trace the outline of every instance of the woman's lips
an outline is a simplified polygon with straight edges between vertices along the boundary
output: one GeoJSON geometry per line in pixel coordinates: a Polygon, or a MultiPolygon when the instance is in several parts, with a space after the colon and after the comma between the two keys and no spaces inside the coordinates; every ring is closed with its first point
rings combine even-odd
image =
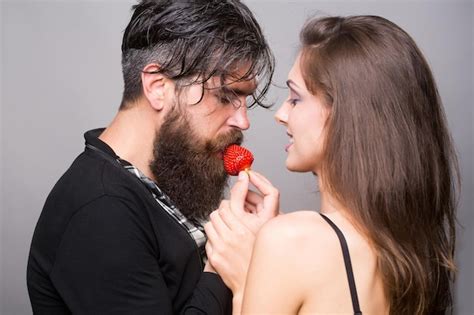
{"type": "Polygon", "coordinates": [[[291,134],[287,132],[287,134],[290,139],[290,143],[285,146],[285,151],[288,152],[289,148],[292,146],[294,141],[293,142],[293,138],[291,134]]]}

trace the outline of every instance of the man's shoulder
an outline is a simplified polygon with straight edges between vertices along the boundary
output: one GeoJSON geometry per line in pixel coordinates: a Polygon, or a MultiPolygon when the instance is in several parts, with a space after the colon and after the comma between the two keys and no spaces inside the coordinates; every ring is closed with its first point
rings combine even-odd
{"type": "Polygon", "coordinates": [[[145,193],[140,193],[140,187],[126,171],[115,166],[108,160],[84,152],[80,154],[53,187],[46,200],[36,227],[32,247],[42,247],[46,251],[50,252],[52,258],[64,232],[73,221],[88,217],[95,221],[108,214],[110,220],[121,220],[126,223],[125,217],[134,218],[132,222],[144,222],[148,219],[146,212],[150,205],[157,206],[148,200],[149,196],[145,193]]]}
{"type": "Polygon", "coordinates": [[[143,196],[147,192],[137,179],[132,176],[119,164],[115,165],[112,162],[95,155],[87,152],[82,152],[74,161],[67,171],[61,177],[53,188],[48,198],[61,202],[61,204],[66,204],[69,209],[76,209],[102,196],[106,196],[128,201],[128,203],[141,203],[143,196]]]}

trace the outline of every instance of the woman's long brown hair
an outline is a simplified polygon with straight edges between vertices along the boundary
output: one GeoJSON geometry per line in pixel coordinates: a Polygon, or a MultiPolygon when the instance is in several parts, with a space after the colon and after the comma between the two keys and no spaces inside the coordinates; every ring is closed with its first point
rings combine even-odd
{"type": "Polygon", "coordinates": [[[351,17],[329,17],[309,20],[301,32],[302,49],[301,67],[306,84],[313,94],[322,96],[330,110],[326,131],[325,154],[320,168],[324,185],[349,211],[355,223],[369,238],[377,252],[379,270],[383,279],[385,294],[390,306],[390,314],[442,314],[451,309],[452,301],[451,289],[454,277],[455,215],[459,174],[457,161],[437,87],[427,62],[411,37],[395,24],[383,18],[374,16],[355,16],[351,17]]]}

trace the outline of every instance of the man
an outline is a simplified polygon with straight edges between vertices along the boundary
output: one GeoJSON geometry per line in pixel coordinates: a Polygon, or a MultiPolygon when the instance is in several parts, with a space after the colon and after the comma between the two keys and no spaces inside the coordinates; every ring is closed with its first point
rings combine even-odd
{"type": "Polygon", "coordinates": [[[242,142],[242,130],[248,129],[247,106],[260,103],[270,83],[273,70],[273,57],[258,25],[249,9],[237,0],[204,0],[184,1],[142,0],[134,9],[132,18],[124,33],[122,47],[122,62],[124,81],[123,99],[118,113],[107,128],[85,132],[86,147],[54,187],[45,204],[34,234],[28,263],[27,280],[34,314],[175,314],[180,313],[221,314],[230,312],[231,293],[206,261],[204,248],[206,240],[202,225],[211,211],[218,207],[227,180],[222,161],[222,152],[227,145],[242,142]],[[257,90],[257,77],[263,78],[263,89],[257,90]]]}

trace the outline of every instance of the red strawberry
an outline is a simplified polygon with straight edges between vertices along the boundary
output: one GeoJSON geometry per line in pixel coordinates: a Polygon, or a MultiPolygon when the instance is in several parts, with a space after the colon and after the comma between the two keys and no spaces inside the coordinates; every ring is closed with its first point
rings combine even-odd
{"type": "Polygon", "coordinates": [[[223,157],[225,171],[230,175],[237,176],[239,172],[250,168],[254,159],[254,158],[251,152],[245,148],[235,144],[232,144],[225,149],[223,157]]]}

